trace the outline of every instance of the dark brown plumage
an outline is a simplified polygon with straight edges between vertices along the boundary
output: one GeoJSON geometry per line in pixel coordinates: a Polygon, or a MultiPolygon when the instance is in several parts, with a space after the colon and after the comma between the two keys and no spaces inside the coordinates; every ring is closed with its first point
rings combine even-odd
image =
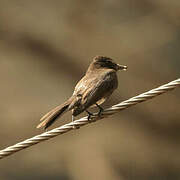
{"type": "Polygon", "coordinates": [[[93,60],[88,69],[84,77],[79,81],[75,87],[73,95],[65,102],[52,110],[43,116],[41,119],[42,122],[37,126],[37,128],[44,127],[45,129],[49,127],[54,121],[64,113],[67,111],[72,110],[72,119],[73,121],[74,117],[85,111],[90,115],[89,111],[87,109],[93,105],[96,105],[100,110],[101,113],[102,109],[100,106],[113,92],[118,86],[118,81],[116,73],[119,70],[126,70],[128,66],[124,66],[117,64],[110,58],[102,56],[96,56],[93,60]]]}

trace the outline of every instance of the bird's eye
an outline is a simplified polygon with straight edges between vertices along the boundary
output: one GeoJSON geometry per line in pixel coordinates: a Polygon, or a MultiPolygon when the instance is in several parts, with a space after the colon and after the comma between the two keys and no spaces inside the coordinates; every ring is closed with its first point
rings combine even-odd
{"type": "Polygon", "coordinates": [[[109,64],[113,64],[114,63],[110,60],[107,60],[108,65],[109,64]]]}

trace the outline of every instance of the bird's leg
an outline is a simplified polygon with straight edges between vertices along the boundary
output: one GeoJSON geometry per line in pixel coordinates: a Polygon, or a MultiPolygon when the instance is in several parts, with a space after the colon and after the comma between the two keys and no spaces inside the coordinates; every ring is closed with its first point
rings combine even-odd
{"type": "Polygon", "coordinates": [[[100,117],[102,112],[105,110],[101,107],[101,106],[96,103],[95,102],[96,105],[99,109],[98,116],[100,117]]]}
{"type": "MultiPolygon", "coordinates": [[[[73,115],[72,115],[72,121],[74,125],[75,116],[73,115]]],[[[79,129],[80,127],[73,125],[73,129],[79,129]]]]}
{"type": "MultiPolygon", "coordinates": [[[[74,120],[75,118],[72,114],[72,121],[74,125],[74,120]]],[[[75,128],[75,126],[73,125],[74,130],[75,128]]]]}
{"type": "Polygon", "coordinates": [[[88,114],[88,121],[90,121],[91,117],[93,114],[94,113],[92,113],[87,110],[85,110],[88,114]]]}

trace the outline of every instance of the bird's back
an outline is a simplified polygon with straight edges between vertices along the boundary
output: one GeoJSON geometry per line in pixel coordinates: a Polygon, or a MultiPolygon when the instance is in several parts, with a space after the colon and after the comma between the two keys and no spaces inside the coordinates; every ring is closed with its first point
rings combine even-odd
{"type": "Polygon", "coordinates": [[[79,114],[89,107],[96,103],[101,104],[111,95],[113,91],[117,88],[118,84],[117,76],[115,71],[110,69],[98,69],[98,71],[88,72],[79,82],[76,86],[73,95],[76,96],[81,96],[81,101],[78,101],[81,103],[76,107],[74,107],[74,114],[75,116],[79,114]]]}

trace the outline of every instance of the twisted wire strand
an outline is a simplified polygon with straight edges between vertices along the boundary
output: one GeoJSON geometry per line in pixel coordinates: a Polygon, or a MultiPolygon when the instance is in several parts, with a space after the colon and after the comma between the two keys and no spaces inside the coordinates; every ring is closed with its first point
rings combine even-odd
{"type": "Polygon", "coordinates": [[[1,159],[14,153],[29,147],[36,144],[54,137],[72,130],[75,129],[74,127],[78,128],[87,124],[91,122],[96,122],[96,121],[113,114],[118,112],[129,107],[157,96],[175,88],[180,85],[180,78],[166,84],[139,95],[131,98],[113,106],[103,111],[100,117],[99,118],[98,113],[97,113],[92,116],[91,115],[91,120],[88,120],[87,116],[73,122],[64,125],[49,131],[45,132],[41,134],[25,140],[14,145],[8,147],[0,151],[0,159],[1,159]]]}

